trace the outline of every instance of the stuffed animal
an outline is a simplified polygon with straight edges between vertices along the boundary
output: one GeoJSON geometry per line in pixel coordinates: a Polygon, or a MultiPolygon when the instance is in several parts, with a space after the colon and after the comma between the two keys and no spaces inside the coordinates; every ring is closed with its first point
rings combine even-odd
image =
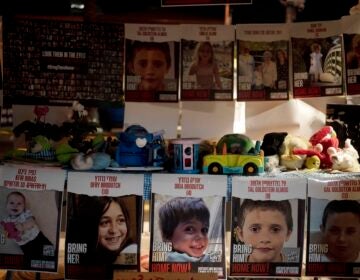
{"type": "Polygon", "coordinates": [[[332,167],[332,162],[329,155],[327,151],[331,147],[336,150],[339,146],[339,141],[336,134],[335,130],[330,126],[324,126],[319,130],[311,136],[309,140],[312,146],[311,148],[305,149],[297,148],[294,150],[294,154],[299,155],[318,156],[320,160],[320,169],[328,169],[332,167]]]}
{"type": "Polygon", "coordinates": [[[79,153],[74,156],[71,160],[71,165],[73,169],[78,170],[102,170],[107,168],[111,166],[116,167],[112,164],[116,163],[111,159],[111,157],[109,154],[101,152],[94,152],[96,153],[91,153],[87,155],[83,153],[79,153]]]}
{"type": "Polygon", "coordinates": [[[1,221],[0,223],[3,227],[5,231],[8,238],[13,239],[17,241],[20,241],[21,239],[20,232],[18,231],[14,222],[7,222],[1,221]]]}
{"type": "Polygon", "coordinates": [[[307,140],[301,137],[292,135],[287,135],[284,140],[280,148],[280,165],[285,167],[286,169],[291,170],[297,170],[303,168],[303,166],[305,162],[307,156],[306,155],[296,154],[294,152],[295,149],[308,149],[312,146],[311,145],[307,140]]]}
{"type": "Polygon", "coordinates": [[[264,151],[265,169],[265,171],[270,172],[275,172],[279,169],[280,161],[280,149],[283,143],[285,138],[288,134],[285,132],[271,132],[264,135],[262,143],[260,149],[264,151]]]}
{"type": "Polygon", "coordinates": [[[327,151],[328,154],[332,163],[331,169],[346,172],[359,172],[360,170],[360,165],[358,161],[359,157],[359,155],[356,149],[352,146],[350,138],[345,140],[345,145],[343,149],[336,149],[333,147],[329,147],[327,151]]]}

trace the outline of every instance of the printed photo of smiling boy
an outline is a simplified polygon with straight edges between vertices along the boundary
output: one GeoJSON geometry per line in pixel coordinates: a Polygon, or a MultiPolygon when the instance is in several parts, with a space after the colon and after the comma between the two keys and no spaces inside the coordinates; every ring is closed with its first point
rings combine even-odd
{"type": "Polygon", "coordinates": [[[219,197],[174,197],[157,194],[155,200],[151,241],[151,250],[150,269],[154,272],[159,270],[162,263],[179,263],[179,266],[186,263],[186,271],[174,271],[175,266],[171,265],[171,272],[212,272],[216,272],[220,275],[225,275],[224,228],[223,198],[219,197]]]}

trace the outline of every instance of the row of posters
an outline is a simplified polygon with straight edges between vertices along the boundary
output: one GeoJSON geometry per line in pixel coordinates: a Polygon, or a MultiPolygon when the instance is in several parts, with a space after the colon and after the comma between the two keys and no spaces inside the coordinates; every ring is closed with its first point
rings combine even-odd
{"type": "Polygon", "coordinates": [[[86,23],[23,19],[4,22],[4,102],[28,104],[67,102],[77,100],[84,103],[113,100],[125,95],[125,101],[144,102],[176,102],[180,99],[186,101],[227,101],[235,99],[239,101],[288,100],[290,91],[295,98],[333,96],[346,94],[351,95],[360,94],[359,40],[360,36],[360,15],[351,15],[335,21],[282,24],[197,25],[192,24],[178,25],[146,24],[90,24],[86,23]],[[60,40],[65,36],[66,40],[60,40]]]}
{"type": "MultiPolygon", "coordinates": [[[[144,268],[144,258],[148,257],[146,264],[150,272],[163,273],[187,272],[192,273],[216,273],[221,280],[227,277],[252,276],[297,277],[302,275],[313,276],[343,276],[360,277],[360,180],[358,176],[322,177],[307,178],[293,175],[277,177],[257,176],[253,177],[233,176],[231,182],[226,175],[215,175],[152,174],[152,194],[150,212],[150,245],[148,253],[141,250],[144,174],[129,174],[110,172],[71,172],[67,175],[66,218],[65,253],[65,279],[111,279],[114,271],[139,271],[144,268]],[[230,213],[226,213],[226,202],[229,183],[232,188],[230,213]],[[226,235],[227,224],[229,228],[230,237],[226,235]]],[[[23,165],[6,165],[1,168],[2,175],[0,193],[0,269],[57,272],[58,266],[60,224],[66,172],[61,169],[23,165]]]]}
{"type": "Polygon", "coordinates": [[[337,21],[296,23],[292,24],[248,24],[232,26],[226,25],[171,25],[125,24],[126,57],[125,78],[125,100],[130,101],[157,101],[174,102],[178,100],[178,91],[182,100],[204,101],[211,100],[233,100],[235,88],[238,101],[265,100],[285,100],[289,98],[289,93],[292,89],[295,98],[343,95],[347,85],[347,93],[351,95],[360,93],[358,85],[358,58],[360,54],[357,50],[360,33],[359,25],[360,16],[349,16],[337,21]],[[238,50],[234,60],[234,49],[238,50]]]}

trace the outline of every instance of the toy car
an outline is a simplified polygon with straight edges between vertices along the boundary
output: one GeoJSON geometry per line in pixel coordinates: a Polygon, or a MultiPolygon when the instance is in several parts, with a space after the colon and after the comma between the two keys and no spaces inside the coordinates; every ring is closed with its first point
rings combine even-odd
{"type": "Polygon", "coordinates": [[[224,136],[218,143],[216,150],[219,151],[219,143],[223,145],[222,153],[211,154],[204,156],[203,161],[203,173],[214,174],[232,174],[253,175],[257,175],[264,172],[264,155],[260,148],[260,142],[258,141],[256,142],[255,147],[252,147],[246,151],[242,150],[242,153],[232,154],[227,153],[228,147],[227,142],[223,140],[224,136]]]}

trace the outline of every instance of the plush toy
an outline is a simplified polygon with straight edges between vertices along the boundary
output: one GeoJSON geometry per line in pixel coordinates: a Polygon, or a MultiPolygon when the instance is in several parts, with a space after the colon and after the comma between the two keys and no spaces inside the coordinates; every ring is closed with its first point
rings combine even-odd
{"type": "Polygon", "coordinates": [[[359,172],[360,170],[360,165],[358,161],[359,157],[359,155],[356,149],[352,146],[350,138],[345,140],[345,145],[343,149],[337,149],[333,147],[329,147],[327,151],[328,154],[332,163],[331,169],[346,172],[359,172]]]}
{"type": "Polygon", "coordinates": [[[320,167],[320,163],[321,163],[320,159],[317,155],[313,155],[311,156],[307,156],[305,162],[305,168],[309,170],[318,170],[320,167]]]}
{"type": "Polygon", "coordinates": [[[308,149],[312,146],[311,145],[307,140],[301,137],[292,135],[287,135],[284,140],[280,148],[280,165],[285,167],[286,169],[291,170],[297,170],[303,168],[303,166],[305,162],[307,156],[306,155],[296,154],[294,152],[295,149],[308,149]]]}
{"type": "Polygon", "coordinates": [[[309,140],[312,146],[311,148],[305,149],[297,148],[294,150],[294,154],[299,155],[315,156],[319,157],[320,161],[320,169],[328,169],[332,167],[332,162],[329,155],[327,151],[330,147],[334,148],[336,150],[339,146],[339,141],[337,137],[334,129],[330,126],[324,126],[319,130],[311,136],[309,140]]]}
{"type": "Polygon", "coordinates": [[[270,172],[274,172],[278,171],[280,163],[280,149],[283,143],[285,138],[288,134],[285,132],[271,132],[264,135],[262,143],[260,149],[264,151],[265,169],[265,171],[270,172]]]}
{"type": "Polygon", "coordinates": [[[94,152],[96,153],[91,153],[87,155],[83,153],[79,153],[74,156],[71,160],[71,165],[73,169],[78,170],[102,170],[107,168],[111,166],[114,167],[118,167],[117,163],[111,159],[111,157],[109,154],[101,152],[94,152]]]}
{"type": "Polygon", "coordinates": [[[17,229],[15,223],[13,222],[7,222],[1,221],[0,223],[3,227],[5,231],[8,238],[13,239],[17,241],[19,241],[21,240],[20,233],[17,229]]]}

